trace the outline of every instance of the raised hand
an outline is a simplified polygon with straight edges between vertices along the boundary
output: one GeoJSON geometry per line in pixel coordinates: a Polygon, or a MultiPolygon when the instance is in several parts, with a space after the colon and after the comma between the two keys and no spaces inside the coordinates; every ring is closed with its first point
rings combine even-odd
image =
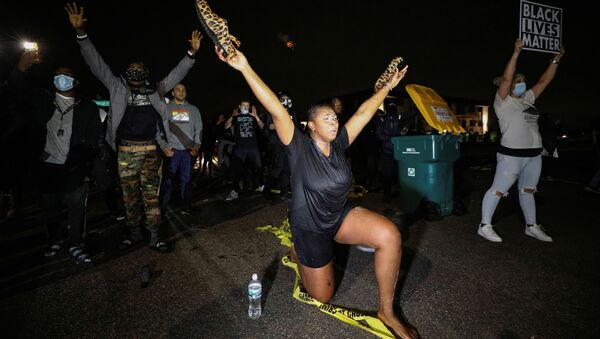
{"type": "Polygon", "coordinates": [[[566,51],[564,47],[561,46],[560,51],[560,52],[555,54],[553,58],[555,60],[558,62],[560,62],[561,59],[564,55],[566,51]]]}
{"type": "Polygon", "coordinates": [[[36,51],[24,51],[21,56],[20,58],[17,66],[20,71],[24,72],[28,70],[33,64],[41,62],[40,61],[39,53],[36,49],[36,51]]]}
{"type": "Polygon", "coordinates": [[[81,6],[78,7],[76,3],[74,3],[74,2],[70,4],[68,2],[65,8],[69,16],[69,20],[71,24],[76,30],[79,29],[83,29],[84,25],[87,20],[84,16],[84,8],[85,7],[81,6]]]}
{"type": "Polygon", "coordinates": [[[226,58],[223,54],[223,51],[216,46],[215,47],[215,51],[218,56],[220,60],[226,63],[233,68],[239,71],[241,71],[248,66],[248,62],[246,58],[243,53],[238,50],[234,50],[235,53],[231,53],[226,58]]]}
{"type": "Polygon", "coordinates": [[[514,50],[516,53],[520,53],[522,51],[523,47],[523,42],[520,38],[516,40],[514,46],[514,50]]]}
{"type": "Polygon", "coordinates": [[[390,91],[398,85],[400,81],[404,78],[406,74],[408,69],[408,65],[406,65],[402,70],[398,70],[398,68],[396,68],[396,70],[386,86],[389,86],[390,91]]]}
{"type": "Polygon", "coordinates": [[[203,36],[202,35],[198,30],[194,30],[189,41],[190,45],[190,52],[193,55],[199,50],[203,36]]]}

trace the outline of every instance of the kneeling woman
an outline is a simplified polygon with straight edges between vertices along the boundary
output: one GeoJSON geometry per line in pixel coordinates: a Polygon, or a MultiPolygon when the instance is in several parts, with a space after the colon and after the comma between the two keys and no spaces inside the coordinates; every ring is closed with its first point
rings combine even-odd
{"type": "Polygon", "coordinates": [[[310,108],[308,116],[309,135],[304,134],[296,127],[277,97],[253,70],[244,55],[238,51],[225,57],[221,51],[217,50],[220,59],[241,73],[260,102],[272,116],[278,137],[286,147],[291,171],[292,199],[289,213],[293,242],[292,250],[299,261],[299,271],[306,290],[313,297],[323,303],[327,303],[333,295],[335,282],[332,262],[334,241],[344,244],[365,244],[375,249],[375,272],[379,290],[380,303],[378,318],[403,338],[417,338],[416,331],[402,322],[393,312],[393,300],[401,259],[401,236],[397,228],[391,221],[380,215],[364,208],[348,206],[346,198],[351,186],[352,175],[343,154],[371,119],[388,94],[403,78],[407,70],[407,66],[400,70],[396,69],[387,84],[362,104],[344,126],[339,126],[336,114],[329,105],[317,105],[310,108]]]}

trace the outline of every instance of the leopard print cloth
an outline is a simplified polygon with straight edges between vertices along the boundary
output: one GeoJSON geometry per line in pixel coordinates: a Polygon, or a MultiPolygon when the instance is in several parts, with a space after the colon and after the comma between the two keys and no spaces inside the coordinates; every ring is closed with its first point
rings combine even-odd
{"type": "Polygon", "coordinates": [[[238,48],[241,44],[239,40],[230,34],[228,28],[227,21],[214,13],[209,6],[206,0],[196,0],[196,8],[200,22],[204,30],[212,40],[214,44],[224,51],[225,56],[231,54],[235,54],[235,50],[234,45],[238,48]]]}
{"type": "Polygon", "coordinates": [[[378,79],[374,87],[374,91],[376,92],[378,91],[386,85],[391,79],[395,71],[398,67],[400,65],[404,62],[402,57],[396,57],[391,61],[386,70],[378,79]]]}

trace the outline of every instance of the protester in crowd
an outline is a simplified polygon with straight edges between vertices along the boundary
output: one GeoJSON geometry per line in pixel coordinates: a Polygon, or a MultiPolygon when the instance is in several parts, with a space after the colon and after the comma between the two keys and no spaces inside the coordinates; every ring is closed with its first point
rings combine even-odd
{"type": "Polygon", "coordinates": [[[233,178],[232,189],[226,199],[229,201],[239,198],[238,193],[241,181],[245,189],[256,189],[260,187],[262,180],[260,170],[262,166],[261,155],[258,140],[258,135],[264,127],[264,124],[258,115],[255,106],[251,106],[249,101],[243,100],[224,124],[225,130],[233,126],[233,133],[235,140],[235,144],[230,162],[233,178]]]}
{"type": "Polygon", "coordinates": [[[170,200],[172,188],[172,180],[179,171],[182,207],[181,214],[190,214],[191,195],[192,195],[191,177],[194,163],[199,154],[199,150],[201,146],[202,134],[203,125],[201,115],[197,107],[186,101],[187,93],[186,86],[180,83],[176,85],[172,91],[173,99],[168,102],[167,109],[169,124],[169,132],[168,139],[173,149],[173,155],[167,159],[167,164],[160,194],[160,205],[163,210],[166,208],[170,200]]]}
{"type": "Polygon", "coordinates": [[[525,218],[525,234],[541,241],[549,242],[553,240],[537,222],[534,196],[540,176],[542,164],[541,154],[543,149],[542,138],[538,129],[538,112],[534,105],[536,101],[555,76],[559,64],[565,52],[564,48],[552,57],[548,66],[536,84],[527,90],[525,75],[516,72],[517,60],[523,48],[523,42],[518,38],[514,44],[514,50],[502,76],[496,79],[495,84],[499,87],[495,97],[494,108],[499,121],[502,136],[497,155],[497,164],[494,180],[489,190],[485,193],[482,204],[482,218],[477,233],[489,241],[500,242],[503,240],[495,231],[492,224],[492,217],[501,197],[506,197],[511,186],[518,180],[519,202],[525,218]]]}
{"type": "Polygon", "coordinates": [[[392,197],[392,188],[397,183],[398,175],[398,171],[397,162],[394,157],[394,146],[391,140],[394,137],[406,135],[408,131],[408,127],[417,112],[410,104],[408,99],[405,99],[400,110],[393,102],[388,103],[385,108],[385,112],[380,112],[384,114],[378,114],[376,122],[376,135],[381,144],[381,150],[378,165],[377,178],[379,178],[383,186],[384,194],[384,200],[389,201],[392,197]]]}
{"type": "MultiPolygon", "coordinates": [[[[289,193],[290,185],[290,171],[288,159],[285,151],[285,147],[281,142],[278,137],[272,117],[268,114],[266,121],[270,149],[271,167],[270,173],[267,179],[263,192],[268,200],[275,200],[271,191],[274,187],[280,191],[279,196],[282,200],[290,197],[289,193]]],[[[291,96],[283,91],[279,91],[278,96],[280,102],[285,108],[294,123],[297,127],[298,123],[293,106],[293,102],[291,96]]]]}
{"type": "Polygon", "coordinates": [[[345,108],[341,98],[337,97],[333,97],[330,102],[333,109],[337,116],[338,122],[343,125],[346,121],[347,122],[349,118],[348,114],[346,114],[344,110],[345,108]]]}
{"type": "Polygon", "coordinates": [[[92,163],[91,178],[92,184],[100,191],[109,210],[110,217],[118,222],[126,219],[123,201],[123,196],[121,191],[118,171],[117,154],[108,144],[105,139],[107,128],[107,120],[106,118],[108,114],[103,108],[99,108],[99,113],[102,124],[101,135],[98,146],[98,154],[92,163]]]}
{"type": "Polygon", "coordinates": [[[169,130],[168,119],[164,95],[183,79],[194,63],[194,57],[200,46],[201,34],[197,31],[191,32],[190,47],[185,56],[166,78],[156,84],[151,83],[149,70],[141,61],[131,62],[121,76],[114,75],[92,43],[84,28],[84,8],[74,4],[67,4],[66,10],[71,24],[77,33],[77,40],[84,58],[92,72],[109,91],[111,104],[108,114],[108,127],[106,139],[113,149],[118,150],[119,171],[127,216],[128,234],[120,244],[125,248],[143,240],[141,229],[142,220],[145,213],[145,223],[150,235],[149,248],[161,252],[168,252],[169,244],[161,239],[159,233],[161,222],[161,216],[158,202],[160,158],[157,149],[157,143],[168,158],[173,156],[173,150],[167,140],[169,130]]]}
{"type": "MultiPolygon", "coordinates": [[[[231,128],[225,128],[225,124],[228,120],[225,116],[225,114],[220,114],[216,123],[216,132],[218,143],[218,148],[217,152],[219,168],[226,169],[228,170],[223,171],[229,173],[230,161],[230,156],[232,151],[235,144],[233,137],[231,133],[231,128]]],[[[232,175],[226,175],[230,177],[232,175]]]]}
{"type": "MultiPolygon", "coordinates": [[[[23,203],[24,192],[31,187],[29,178],[35,175],[39,160],[39,155],[32,152],[24,152],[23,150],[41,149],[45,143],[45,135],[42,127],[31,123],[28,115],[23,104],[18,102],[17,98],[20,97],[20,93],[15,93],[15,89],[9,85],[11,71],[10,67],[0,80],[0,147],[3,151],[3,158],[12,161],[0,161],[0,221],[17,216],[23,203]],[[15,147],[18,143],[19,147],[15,147]]],[[[41,62],[41,57],[38,50],[28,52],[34,63],[41,62]]]]}
{"type": "Polygon", "coordinates": [[[213,159],[215,151],[215,147],[217,135],[217,127],[212,118],[208,118],[203,125],[202,139],[201,144],[201,163],[200,174],[202,174],[206,171],[208,177],[212,177],[213,173],[213,159]]]}
{"type": "Polygon", "coordinates": [[[597,121],[592,122],[592,140],[594,152],[594,162],[597,167],[596,171],[594,173],[585,187],[585,189],[593,193],[600,194],[600,121],[596,120],[597,121]]]}
{"type": "MultiPolygon", "coordinates": [[[[79,95],[76,89],[79,84],[79,79],[72,68],[63,66],[56,69],[53,82],[55,87],[53,91],[33,87],[26,73],[36,61],[32,52],[24,52],[16,69],[11,74],[10,85],[13,89],[18,102],[28,116],[29,123],[37,125],[45,136],[45,140],[38,177],[46,212],[46,221],[50,238],[50,246],[45,256],[52,259],[61,249],[64,235],[68,232],[68,254],[78,264],[92,264],[92,258],[84,248],[84,237],[85,211],[88,192],[88,178],[92,161],[97,152],[98,141],[101,135],[101,124],[98,109],[94,102],[79,95]],[[67,220],[63,220],[62,212],[65,205],[67,209],[67,220]]],[[[36,153],[36,149],[28,151],[36,153]]]]}
{"type": "Polygon", "coordinates": [[[544,112],[539,113],[538,123],[539,131],[542,141],[542,167],[540,176],[540,180],[549,181],[554,180],[559,155],[557,147],[560,134],[560,129],[559,127],[560,121],[556,122],[552,119],[548,113],[544,112]]]}
{"type": "Polygon", "coordinates": [[[401,236],[396,226],[388,219],[367,209],[348,205],[346,198],[352,183],[351,172],[344,158],[344,150],[349,146],[372,117],[386,96],[405,75],[407,68],[397,70],[387,84],[359,107],[356,113],[340,129],[336,114],[329,104],[313,106],[308,113],[309,134],[302,133],[289,117],[288,113],[277,97],[253,70],[242,53],[238,51],[225,57],[222,50],[217,50],[220,59],[241,73],[260,102],[272,116],[278,137],[286,147],[292,174],[292,198],[289,209],[289,215],[293,239],[292,252],[298,265],[303,284],[310,295],[324,304],[332,297],[335,285],[332,262],[334,241],[345,244],[365,244],[375,249],[375,270],[379,289],[380,303],[378,317],[397,334],[404,338],[416,338],[416,331],[403,323],[395,314],[393,307],[394,294],[401,260],[401,236]]]}

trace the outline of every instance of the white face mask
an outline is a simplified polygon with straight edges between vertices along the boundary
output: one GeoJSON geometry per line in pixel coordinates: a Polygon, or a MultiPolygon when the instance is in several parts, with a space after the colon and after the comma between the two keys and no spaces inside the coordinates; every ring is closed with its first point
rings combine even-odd
{"type": "Polygon", "coordinates": [[[249,112],[249,108],[247,107],[240,107],[240,110],[241,114],[248,114],[249,112]]]}
{"type": "Polygon", "coordinates": [[[512,93],[519,97],[523,95],[526,91],[526,82],[516,83],[512,92],[512,93]]]}
{"type": "Polygon", "coordinates": [[[54,84],[56,88],[60,91],[68,91],[74,88],[75,84],[75,80],[74,78],[64,74],[59,74],[54,77],[54,84]]]}

